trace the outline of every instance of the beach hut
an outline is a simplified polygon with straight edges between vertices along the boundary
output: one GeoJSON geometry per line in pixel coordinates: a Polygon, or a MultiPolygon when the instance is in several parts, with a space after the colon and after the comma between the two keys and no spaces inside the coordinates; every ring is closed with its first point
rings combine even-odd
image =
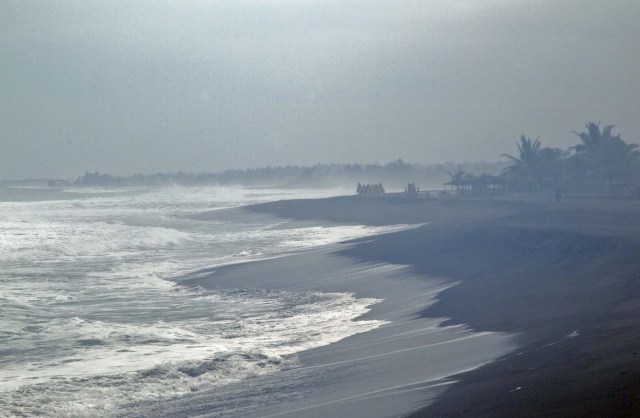
{"type": "Polygon", "coordinates": [[[507,187],[507,180],[501,177],[484,174],[479,176],[455,180],[445,183],[445,188],[449,186],[464,193],[483,194],[495,194],[504,192],[507,187]]]}

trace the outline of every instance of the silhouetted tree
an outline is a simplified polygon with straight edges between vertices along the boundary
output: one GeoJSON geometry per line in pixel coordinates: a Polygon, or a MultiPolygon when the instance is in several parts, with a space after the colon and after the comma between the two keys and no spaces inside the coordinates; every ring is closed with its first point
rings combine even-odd
{"type": "Polygon", "coordinates": [[[451,182],[456,182],[462,180],[468,176],[468,174],[463,170],[461,166],[458,166],[456,171],[453,173],[447,170],[447,174],[451,177],[451,182]]]}
{"type": "Polygon", "coordinates": [[[589,179],[597,179],[606,180],[608,187],[608,192],[611,193],[613,184],[617,181],[630,182],[638,171],[640,154],[637,144],[630,144],[625,142],[620,135],[613,135],[612,130],[615,125],[606,125],[600,130],[600,123],[588,122],[584,132],[573,132],[580,138],[581,143],[571,148],[575,150],[574,175],[582,175],[589,179]]]}
{"type": "Polygon", "coordinates": [[[563,150],[547,147],[543,148],[539,137],[534,140],[522,135],[518,144],[517,142],[518,157],[508,154],[502,154],[502,156],[508,158],[513,164],[502,170],[502,174],[519,185],[521,189],[528,191],[537,191],[544,187],[554,183],[558,183],[562,174],[562,169],[563,161],[567,155],[563,150]]]}

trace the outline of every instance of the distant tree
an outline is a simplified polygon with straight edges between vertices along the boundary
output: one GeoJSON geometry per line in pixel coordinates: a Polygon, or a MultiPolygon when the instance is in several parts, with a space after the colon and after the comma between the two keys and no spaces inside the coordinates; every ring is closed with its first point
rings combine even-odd
{"type": "Polygon", "coordinates": [[[630,182],[638,172],[640,164],[640,152],[637,144],[629,144],[622,139],[620,134],[613,136],[612,131],[615,125],[605,125],[601,130],[600,123],[588,122],[585,127],[587,131],[581,132],[574,132],[582,142],[572,148],[575,152],[574,175],[582,175],[586,178],[607,180],[609,192],[611,194],[613,184],[617,181],[630,182]]]}
{"type": "Polygon", "coordinates": [[[451,173],[453,172],[447,170],[447,174],[451,177],[451,182],[457,182],[464,179],[464,178],[468,176],[468,174],[463,170],[461,166],[458,166],[455,172],[451,173]]]}
{"type": "Polygon", "coordinates": [[[503,175],[517,183],[521,189],[528,191],[537,191],[550,184],[559,182],[562,172],[562,163],[566,156],[565,152],[559,149],[543,147],[539,137],[534,140],[522,135],[519,143],[516,143],[518,151],[518,156],[514,156],[509,154],[502,154],[502,156],[508,158],[512,164],[501,171],[503,175]]]}
{"type": "Polygon", "coordinates": [[[532,141],[531,139],[522,135],[520,139],[520,143],[517,143],[518,155],[517,157],[509,154],[502,154],[502,156],[508,158],[513,164],[504,169],[503,173],[514,179],[525,180],[529,181],[533,177],[533,173],[538,169],[539,162],[541,158],[541,143],[539,137],[532,141]]]}

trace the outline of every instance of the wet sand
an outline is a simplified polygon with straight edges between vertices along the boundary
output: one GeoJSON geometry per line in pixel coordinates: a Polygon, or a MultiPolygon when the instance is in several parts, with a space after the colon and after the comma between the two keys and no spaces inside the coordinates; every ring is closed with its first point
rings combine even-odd
{"type": "MultiPolygon", "coordinates": [[[[410,265],[418,275],[459,283],[439,294],[437,302],[420,310],[423,318],[450,318],[446,325],[465,324],[476,331],[497,331],[516,334],[517,349],[482,367],[456,376],[457,383],[451,385],[430,405],[428,398],[433,396],[425,390],[422,409],[416,408],[415,416],[634,416],[640,412],[640,228],[640,203],[631,201],[608,202],[603,200],[569,199],[558,205],[545,196],[507,200],[451,200],[408,202],[401,199],[359,199],[355,197],[270,203],[251,207],[251,211],[296,219],[313,219],[348,223],[385,224],[430,222],[427,226],[367,240],[342,251],[342,255],[365,262],[382,262],[410,265]]],[[[407,415],[401,409],[389,416],[407,415]]]]}
{"type": "Polygon", "coordinates": [[[310,291],[352,293],[356,296],[384,300],[371,306],[371,310],[358,320],[383,320],[387,323],[373,330],[351,336],[337,342],[300,353],[295,356],[296,364],[283,371],[242,381],[225,388],[225,397],[211,393],[188,397],[177,403],[163,403],[155,415],[195,415],[261,417],[390,417],[409,414],[421,407],[426,399],[433,399],[455,381],[449,377],[485,364],[513,350],[512,336],[502,333],[473,332],[463,325],[442,326],[443,319],[420,315],[421,310],[435,301],[438,293],[453,284],[448,281],[422,276],[409,266],[376,262],[365,262],[342,253],[351,251],[352,245],[336,245],[295,255],[203,271],[182,283],[211,289],[258,288],[305,292],[310,291]]]}

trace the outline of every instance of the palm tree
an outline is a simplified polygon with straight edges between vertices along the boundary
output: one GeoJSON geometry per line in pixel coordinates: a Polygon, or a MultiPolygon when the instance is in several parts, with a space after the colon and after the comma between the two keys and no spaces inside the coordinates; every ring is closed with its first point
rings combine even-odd
{"type": "Polygon", "coordinates": [[[516,144],[518,149],[518,157],[508,154],[501,155],[511,160],[513,164],[503,169],[502,174],[520,184],[523,189],[529,191],[538,190],[544,186],[559,182],[562,172],[562,162],[566,156],[566,153],[558,149],[546,147],[543,148],[539,137],[533,140],[521,134],[520,142],[516,144]]]}
{"type": "Polygon", "coordinates": [[[606,125],[600,130],[600,123],[588,122],[585,126],[587,130],[583,132],[574,132],[582,142],[572,148],[578,161],[578,165],[586,178],[602,179],[607,181],[610,194],[614,182],[622,180],[630,180],[640,167],[640,152],[637,144],[630,144],[625,142],[620,135],[613,135],[612,130],[615,125],[606,125]]]}
{"type": "Polygon", "coordinates": [[[509,171],[518,170],[525,168],[531,168],[538,163],[541,146],[541,142],[539,137],[532,141],[530,138],[521,135],[520,142],[516,144],[518,148],[519,157],[516,157],[509,154],[502,154],[503,157],[507,157],[515,163],[506,169],[509,171]]]}
{"type": "Polygon", "coordinates": [[[602,153],[603,150],[610,141],[615,138],[620,139],[620,135],[612,136],[612,130],[615,125],[605,125],[601,132],[600,127],[600,122],[596,124],[595,122],[588,122],[585,126],[588,130],[585,132],[580,132],[572,131],[581,139],[582,143],[575,146],[574,148],[578,154],[589,155],[587,156],[595,157],[602,153]]]}

